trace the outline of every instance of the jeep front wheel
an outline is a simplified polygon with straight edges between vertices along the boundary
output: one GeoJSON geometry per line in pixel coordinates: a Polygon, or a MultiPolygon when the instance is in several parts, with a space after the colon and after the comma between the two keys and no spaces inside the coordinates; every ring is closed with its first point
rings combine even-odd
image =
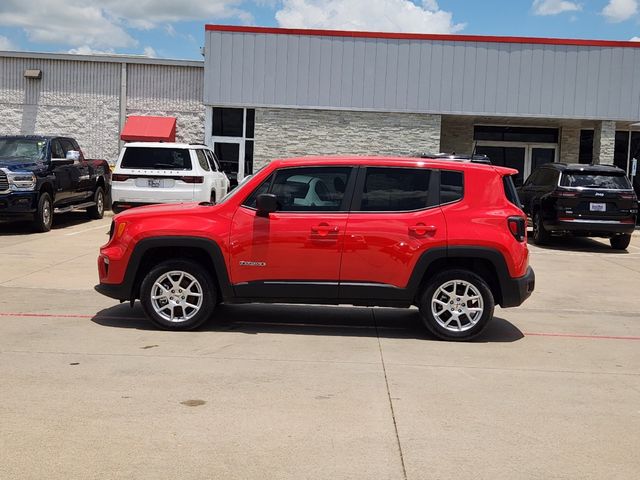
{"type": "Polygon", "coordinates": [[[217,303],[217,293],[215,285],[207,271],[197,264],[188,260],[173,260],[160,263],[145,276],[140,289],[140,299],[145,312],[151,321],[162,329],[173,330],[189,330],[197,328],[210,318],[217,303]]]}
{"type": "Polygon", "coordinates": [[[460,341],[471,339],[480,333],[493,316],[494,308],[494,299],[490,288],[483,279],[471,271],[459,269],[452,269],[438,274],[430,280],[424,289],[419,301],[419,308],[424,324],[431,333],[440,339],[460,341]]]}

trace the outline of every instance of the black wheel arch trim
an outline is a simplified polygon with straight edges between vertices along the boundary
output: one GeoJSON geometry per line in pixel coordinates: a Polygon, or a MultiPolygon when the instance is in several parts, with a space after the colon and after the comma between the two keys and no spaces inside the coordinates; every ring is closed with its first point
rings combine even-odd
{"type": "Polygon", "coordinates": [[[214,279],[220,289],[219,293],[223,300],[234,298],[233,289],[229,280],[225,260],[219,245],[214,241],[205,237],[182,236],[160,236],[141,240],[136,244],[128,262],[123,282],[117,285],[103,284],[96,286],[96,290],[108,296],[122,300],[130,300],[135,298],[141,280],[138,274],[145,254],[154,248],[169,248],[173,247],[197,249],[203,251],[210,259],[214,267],[214,279]]]}

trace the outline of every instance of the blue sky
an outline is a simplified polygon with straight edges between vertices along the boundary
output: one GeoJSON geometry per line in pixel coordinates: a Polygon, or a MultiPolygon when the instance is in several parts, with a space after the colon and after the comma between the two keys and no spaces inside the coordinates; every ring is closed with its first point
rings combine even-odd
{"type": "Polygon", "coordinates": [[[204,0],[57,0],[3,0],[0,4],[0,50],[88,53],[124,53],[170,58],[201,59],[200,52],[206,23],[305,28],[322,28],[416,32],[627,40],[640,36],[640,0],[204,0]]]}

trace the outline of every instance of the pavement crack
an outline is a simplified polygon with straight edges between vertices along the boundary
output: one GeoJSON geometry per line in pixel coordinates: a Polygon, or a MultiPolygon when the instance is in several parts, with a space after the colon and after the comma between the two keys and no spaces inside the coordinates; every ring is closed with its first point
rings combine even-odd
{"type": "Polygon", "coordinates": [[[395,436],[398,448],[403,475],[403,479],[407,480],[407,473],[401,443],[399,436],[396,418],[392,399],[390,391],[388,378],[385,364],[377,322],[374,309],[371,309],[372,317],[374,322],[379,350],[381,363],[385,381],[387,395],[394,427],[395,436]]]}

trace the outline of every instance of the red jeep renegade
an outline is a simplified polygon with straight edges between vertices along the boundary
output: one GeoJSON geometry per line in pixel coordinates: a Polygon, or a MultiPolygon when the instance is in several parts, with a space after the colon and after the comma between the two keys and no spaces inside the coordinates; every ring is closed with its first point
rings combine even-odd
{"type": "Polygon", "coordinates": [[[495,303],[507,308],[520,305],[534,290],[534,274],[528,263],[525,217],[510,176],[517,171],[495,166],[446,160],[374,157],[315,157],[273,161],[215,205],[207,203],[144,207],[124,212],[114,218],[108,243],[101,248],[98,263],[100,282],[96,291],[122,301],[140,299],[147,316],[160,328],[179,330],[194,329],[210,318],[217,303],[294,303],[402,307],[418,306],[427,329],[441,339],[468,340],[481,332],[493,315],[495,303]]]}

